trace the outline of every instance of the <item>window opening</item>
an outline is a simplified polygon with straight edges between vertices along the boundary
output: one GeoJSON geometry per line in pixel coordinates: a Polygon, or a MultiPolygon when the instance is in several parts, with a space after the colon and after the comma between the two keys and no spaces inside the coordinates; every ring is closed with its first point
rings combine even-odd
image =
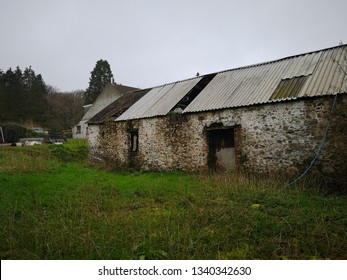
{"type": "Polygon", "coordinates": [[[130,134],[130,151],[133,152],[138,152],[138,130],[134,131],[131,131],[130,134]]]}

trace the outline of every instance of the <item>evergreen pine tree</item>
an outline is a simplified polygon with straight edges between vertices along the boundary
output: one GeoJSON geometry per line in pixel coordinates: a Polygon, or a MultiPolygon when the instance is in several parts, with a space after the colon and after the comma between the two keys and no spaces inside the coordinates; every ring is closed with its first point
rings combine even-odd
{"type": "Polygon", "coordinates": [[[94,102],[98,96],[102,91],[107,84],[111,82],[113,76],[109,63],[105,60],[98,60],[95,67],[91,73],[90,81],[89,82],[89,86],[86,91],[85,94],[85,102],[86,104],[90,104],[94,102]]]}
{"type": "Polygon", "coordinates": [[[34,71],[29,67],[24,70],[23,75],[24,93],[26,97],[25,115],[27,120],[31,120],[38,123],[44,123],[45,121],[46,114],[48,110],[47,101],[48,90],[42,78],[41,74],[36,75],[34,71]]]}
{"type": "Polygon", "coordinates": [[[5,107],[4,116],[5,120],[11,120],[15,118],[16,117],[14,114],[16,100],[16,90],[15,79],[16,81],[15,75],[11,68],[9,68],[3,76],[3,80],[4,98],[6,104],[5,107]]]}
{"type": "Polygon", "coordinates": [[[24,120],[25,116],[25,109],[26,97],[23,82],[23,74],[20,68],[18,66],[14,72],[14,77],[12,89],[13,89],[13,93],[11,97],[13,106],[12,111],[13,117],[18,120],[24,120]]]}

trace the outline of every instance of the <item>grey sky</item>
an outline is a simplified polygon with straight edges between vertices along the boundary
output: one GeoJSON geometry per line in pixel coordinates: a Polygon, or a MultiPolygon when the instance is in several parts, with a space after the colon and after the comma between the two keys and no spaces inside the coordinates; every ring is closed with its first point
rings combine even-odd
{"type": "Polygon", "coordinates": [[[0,69],[5,70],[19,66],[22,70],[30,64],[37,74],[41,73],[46,83],[65,91],[87,88],[91,71],[98,59],[106,59],[110,64],[117,83],[144,88],[193,77],[197,72],[204,74],[238,67],[338,45],[340,41],[347,44],[347,0],[341,0],[181,0],[52,0],[0,0],[0,69]]]}

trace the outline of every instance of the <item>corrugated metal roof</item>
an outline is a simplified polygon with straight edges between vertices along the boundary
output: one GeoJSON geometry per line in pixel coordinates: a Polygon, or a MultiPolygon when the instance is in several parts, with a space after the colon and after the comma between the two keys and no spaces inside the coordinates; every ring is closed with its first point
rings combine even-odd
{"type": "Polygon", "coordinates": [[[125,93],[130,91],[139,90],[138,88],[117,84],[110,83],[108,84],[107,84],[91,106],[86,112],[82,118],[82,120],[87,121],[91,119],[92,117],[105,108],[111,103],[120,97],[125,93]]]}
{"type": "Polygon", "coordinates": [[[218,73],[215,77],[186,108],[182,113],[212,110],[235,107],[301,98],[302,97],[328,95],[347,92],[347,77],[346,73],[347,65],[347,45],[341,46],[314,52],[291,57],[275,61],[230,70],[218,73]],[[305,79],[297,79],[297,77],[305,77],[305,79]],[[291,81],[284,81],[294,79],[291,81]]]}
{"type": "Polygon", "coordinates": [[[114,119],[121,115],[123,113],[147,93],[152,89],[146,89],[144,90],[140,90],[129,92],[124,93],[121,97],[117,99],[105,108],[91,118],[88,122],[88,124],[98,124],[102,123],[109,118],[113,118],[114,119]]]}
{"type": "Polygon", "coordinates": [[[288,66],[283,74],[282,79],[290,79],[295,77],[311,75],[316,67],[318,62],[321,55],[321,53],[311,53],[296,57],[295,59],[288,59],[287,64],[288,62],[288,66]]]}
{"type": "Polygon", "coordinates": [[[198,77],[191,79],[177,82],[153,88],[144,96],[125,112],[121,116],[116,119],[117,121],[135,119],[143,118],[147,118],[157,116],[166,115],[203,77],[198,77]]]}

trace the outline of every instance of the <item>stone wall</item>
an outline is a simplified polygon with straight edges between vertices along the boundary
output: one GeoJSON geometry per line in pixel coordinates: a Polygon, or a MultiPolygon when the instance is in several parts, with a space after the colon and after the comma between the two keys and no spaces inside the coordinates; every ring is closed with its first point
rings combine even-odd
{"type": "Polygon", "coordinates": [[[127,127],[126,127],[125,123],[117,123],[117,124],[113,121],[109,121],[102,125],[89,125],[89,134],[88,138],[89,154],[89,160],[96,163],[101,164],[108,168],[114,169],[127,167],[128,161],[129,148],[127,127]]]}
{"type": "Polygon", "coordinates": [[[346,148],[347,102],[346,95],[338,95],[334,113],[329,113],[335,97],[308,98],[304,100],[261,105],[193,114],[172,114],[162,117],[121,122],[111,122],[97,128],[90,128],[90,157],[103,161],[113,168],[128,168],[131,162],[136,167],[145,170],[170,170],[203,171],[208,169],[208,144],[205,130],[212,125],[219,124],[228,127],[235,127],[235,146],[237,159],[236,166],[257,172],[284,172],[294,175],[304,171],[314,157],[323,138],[327,122],[331,121],[325,145],[315,167],[316,171],[326,175],[343,177],[346,169],[345,159],[347,155],[346,148]],[[129,152],[129,131],[133,129],[138,129],[139,137],[139,150],[136,155],[129,152]]]}

